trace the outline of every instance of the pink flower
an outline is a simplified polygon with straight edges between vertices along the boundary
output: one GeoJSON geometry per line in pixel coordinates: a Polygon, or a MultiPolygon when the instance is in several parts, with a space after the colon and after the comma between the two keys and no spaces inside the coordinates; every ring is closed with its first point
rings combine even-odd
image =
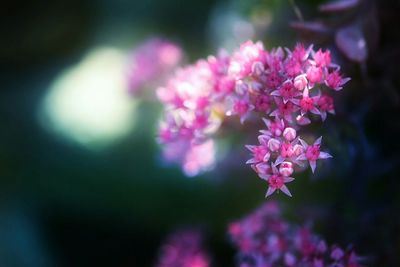
{"type": "MultiPolygon", "coordinates": [[[[231,223],[229,227],[229,234],[233,243],[238,251],[238,266],[259,267],[273,267],[277,266],[288,267],[331,267],[335,266],[357,267],[361,267],[360,259],[351,248],[343,249],[337,246],[330,246],[319,236],[308,227],[292,224],[283,219],[282,214],[283,209],[275,202],[269,201],[245,217],[237,221],[231,223]]],[[[282,186],[282,179],[275,179],[273,185],[282,186]]]]}
{"type": "Polygon", "coordinates": [[[256,97],[254,105],[256,110],[256,111],[263,112],[267,112],[270,110],[271,104],[271,99],[269,96],[265,95],[261,95],[256,97]]]}
{"type": "Polygon", "coordinates": [[[318,83],[322,80],[323,74],[322,68],[320,67],[314,66],[310,66],[307,70],[307,79],[312,83],[318,83]]]}
{"type": "Polygon", "coordinates": [[[187,230],[181,230],[174,233],[170,235],[162,246],[160,250],[159,257],[156,267],[210,267],[210,257],[206,251],[204,250],[201,232],[195,229],[189,229],[187,230]]]}
{"type": "Polygon", "coordinates": [[[327,77],[325,81],[325,84],[329,87],[336,91],[338,91],[342,89],[342,86],[350,80],[350,78],[342,78],[338,70],[335,70],[335,71],[328,73],[327,77]]]}
{"type": "Polygon", "coordinates": [[[128,68],[129,90],[134,93],[143,88],[144,85],[153,82],[156,80],[162,82],[166,75],[181,62],[183,55],[182,49],[177,45],[169,41],[156,38],[147,41],[140,45],[132,51],[128,68]]]}
{"type": "Polygon", "coordinates": [[[330,51],[322,52],[322,50],[320,49],[315,53],[314,53],[313,57],[316,64],[316,66],[321,67],[326,67],[330,65],[331,64],[331,60],[330,51]]]}
{"type": "Polygon", "coordinates": [[[260,175],[260,177],[268,182],[269,186],[267,191],[266,196],[267,197],[274,193],[277,190],[279,190],[291,197],[292,196],[289,190],[285,184],[290,182],[294,180],[294,178],[286,176],[281,175],[277,168],[273,165],[271,165],[272,170],[272,174],[260,175]]]}
{"type": "Polygon", "coordinates": [[[319,111],[321,115],[321,117],[323,121],[326,119],[327,115],[327,113],[335,114],[333,98],[327,95],[324,95],[317,97],[317,106],[319,107],[319,111]]]}
{"type": "Polygon", "coordinates": [[[265,161],[268,161],[270,156],[268,147],[267,147],[263,145],[257,146],[253,146],[247,145],[249,146],[245,146],[253,153],[253,157],[246,162],[247,164],[251,164],[258,163],[265,161]]]}
{"type": "Polygon", "coordinates": [[[333,157],[329,154],[330,153],[320,151],[320,148],[322,137],[320,137],[312,144],[314,145],[308,145],[304,140],[300,139],[300,141],[303,147],[305,152],[298,157],[297,160],[306,160],[309,162],[312,172],[314,172],[316,167],[316,161],[319,159],[325,159],[333,157]]]}

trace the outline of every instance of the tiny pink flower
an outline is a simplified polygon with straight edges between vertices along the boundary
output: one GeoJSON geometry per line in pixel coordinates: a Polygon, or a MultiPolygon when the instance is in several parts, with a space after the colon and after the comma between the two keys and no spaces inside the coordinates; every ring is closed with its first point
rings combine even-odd
{"type": "Polygon", "coordinates": [[[327,95],[320,96],[317,102],[318,107],[319,105],[320,110],[332,113],[333,111],[334,113],[334,107],[333,98],[327,95]]]}
{"type": "MultiPolygon", "coordinates": [[[[298,95],[297,94],[297,93],[294,86],[292,82],[288,81],[290,82],[285,82],[279,89],[276,95],[279,96],[283,97],[283,99],[287,101],[288,100],[298,95]]],[[[271,95],[275,95],[273,91],[271,94],[271,95]]]]}
{"type": "Polygon", "coordinates": [[[245,146],[252,152],[253,156],[253,157],[246,162],[248,164],[252,164],[261,162],[266,161],[268,161],[270,156],[268,149],[268,147],[262,145],[258,146],[253,146],[247,145],[249,146],[245,146]]]}
{"type": "Polygon", "coordinates": [[[268,119],[263,118],[263,120],[266,125],[268,129],[268,134],[271,135],[275,136],[279,136],[282,134],[285,127],[285,124],[283,120],[279,120],[279,119],[272,121],[268,119]]]}
{"type": "Polygon", "coordinates": [[[291,143],[283,143],[281,146],[280,152],[280,156],[283,158],[291,158],[294,154],[293,147],[291,143]]]}
{"type": "Polygon", "coordinates": [[[305,97],[303,97],[300,101],[300,106],[302,111],[307,112],[313,109],[314,107],[314,100],[311,98],[307,96],[305,97]]]}
{"type": "Polygon", "coordinates": [[[314,145],[308,145],[304,140],[300,139],[300,141],[303,147],[305,152],[302,154],[298,156],[297,160],[306,160],[309,162],[312,172],[314,172],[316,167],[316,161],[319,159],[325,159],[333,157],[329,154],[330,153],[320,151],[320,148],[322,137],[320,137],[312,144],[314,145]]]}
{"type": "Polygon", "coordinates": [[[301,73],[302,69],[302,66],[300,62],[294,59],[290,59],[292,60],[288,60],[285,66],[286,71],[289,77],[294,77],[300,73],[301,73]]]}
{"type": "Polygon", "coordinates": [[[293,140],[296,138],[296,130],[290,127],[287,128],[286,127],[283,133],[284,138],[288,141],[292,141],[293,140]]]}
{"type": "Polygon", "coordinates": [[[306,73],[308,81],[310,81],[312,83],[319,83],[322,79],[323,73],[321,68],[319,67],[314,66],[310,66],[307,71],[306,73]]]}
{"type": "Polygon", "coordinates": [[[342,86],[350,80],[350,78],[342,78],[338,70],[336,70],[328,74],[326,79],[325,82],[327,86],[335,90],[336,91],[338,91],[342,89],[342,86]]]}
{"type": "Polygon", "coordinates": [[[271,100],[269,96],[267,95],[260,95],[256,97],[254,105],[255,106],[255,110],[258,111],[263,112],[268,112],[266,111],[270,110],[271,104],[271,100]]]}
{"type": "Polygon", "coordinates": [[[298,43],[300,44],[296,44],[296,45],[292,53],[292,57],[298,61],[305,61],[307,59],[309,52],[312,48],[311,46],[306,50],[303,45],[303,44],[298,43]]]}
{"type": "Polygon", "coordinates": [[[321,67],[325,67],[330,65],[331,63],[331,58],[330,51],[322,52],[322,51],[320,48],[314,55],[313,57],[315,62],[317,66],[321,67]]]}
{"type": "Polygon", "coordinates": [[[266,196],[267,197],[274,193],[277,190],[279,190],[291,197],[292,196],[289,190],[284,183],[288,183],[294,180],[294,178],[281,175],[277,169],[274,165],[272,165],[272,169],[273,173],[271,175],[259,176],[264,179],[268,181],[269,186],[267,191],[266,196]]]}

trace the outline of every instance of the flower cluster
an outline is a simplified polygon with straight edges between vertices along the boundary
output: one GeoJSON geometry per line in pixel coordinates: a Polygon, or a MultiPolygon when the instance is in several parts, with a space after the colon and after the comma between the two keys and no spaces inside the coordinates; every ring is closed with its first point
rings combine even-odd
{"type": "Polygon", "coordinates": [[[203,250],[202,245],[202,236],[200,232],[195,230],[183,230],[175,233],[170,236],[165,243],[161,248],[160,255],[158,262],[155,266],[158,267],[210,267],[210,258],[207,253],[203,250]]]}
{"type": "Polygon", "coordinates": [[[269,185],[266,195],[267,197],[277,190],[283,191],[286,195],[291,196],[291,193],[285,184],[294,180],[291,176],[296,166],[300,167],[304,166],[304,161],[308,162],[313,173],[316,167],[316,161],[319,159],[326,159],[332,157],[328,153],[320,151],[322,137],[318,138],[312,145],[307,144],[306,142],[297,136],[297,131],[291,127],[287,127],[283,119],[278,119],[275,121],[264,119],[268,130],[260,130],[261,134],[258,138],[260,145],[249,145],[245,146],[252,152],[252,158],[247,161],[259,176],[262,179],[266,180],[269,185]]]}
{"type": "Polygon", "coordinates": [[[328,153],[320,151],[321,138],[309,145],[297,135],[298,130],[303,126],[311,123],[313,116],[325,120],[328,113],[334,114],[334,103],[329,91],[339,91],[349,79],[341,76],[339,66],[331,62],[330,51],[314,50],[312,46],[306,48],[299,43],[293,50],[279,48],[267,51],[260,42],[255,43],[248,41],[230,56],[209,57],[208,60],[201,60],[192,66],[179,70],[166,86],[158,90],[158,96],[165,105],[164,121],[161,123],[159,136],[160,142],[168,144],[187,139],[188,147],[199,144],[210,138],[218,129],[225,116],[237,115],[242,123],[251,119],[263,119],[267,128],[261,131],[259,138],[259,145],[247,146],[253,156],[248,162],[261,178],[266,180],[269,185],[267,196],[278,190],[291,195],[285,184],[293,180],[291,174],[307,161],[314,173],[317,160],[331,157],[328,153]]]}
{"type": "Polygon", "coordinates": [[[223,52],[217,57],[210,56],[207,60],[200,60],[193,65],[183,68],[177,70],[174,76],[170,79],[165,87],[158,88],[157,93],[158,98],[163,102],[165,109],[164,120],[161,122],[159,132],[159,142],[165,144],[167,148],[174,157],[167,157],[167,159],[180,162],[186,174],[191,175],[195,175],[208,168],[213,164],[213,160],[205,160],[209,163],[204,165],[204,157],[211,158],[205,152],[214,152],[214,147],[213,143],[209,138],[218,129],[223,117],[223,100],[227,94],[230,94],[234,88],[234,81],[228,78],[226,74],[229,62],[229,58],[223,52]],[[191,166],[189,172],[187,169],[187,157],[196,158],[203,161],[203,163],[191,161],[191,166]]]}
{"type": "Polygon", "coordinates": [[[335,245],[329,246],[325,241],[315,234],[307,227],[300,227],[291,224],[282,219],[280,207],[276,202],[268,202],[246,217],[229,225],[229,233],[232,240],[239,252],[239,257],[240,267],[272,267],[276,266],[295,267],[361,267],[360,263],[360,259],[351,248],[343,249],[335,245]]]}
{"type": "Polygon", "coordinates": [[[151,81],[160,79],[160,76],[164,76],[180,63],[183,57],[183,52],[179,46],[169,41],[157,38],[153,38],[145,42],[132,51],[130,56],[127,76],[128,74],[129,89],[133,94],[140,90],[143,86],[151,81]]]}
{"type": "Polygon", "coordinates": [[[328,95],[326,88],[337,92],[350,79],[341,77],[338,66],[332,63],[329,51],[314,51],[311,46],[306,49],[303,45],[299,44],[292,51],[286,48],[286,52],[281,48],[270,51],[265,50],[261,43],[246,42],[233,54],[228,72],[236,80],[236,91],[231,97],[232,104],[226,115],[237,114],[243,122],[252,115],[256,113],[263,117],[267,127],[258,138],[260,144],[255,146],[247,146],[253,156],[248,162],[261,178],[266,180],[269,185],[267,197],[278,189],[290,196],[292,196],[285,184],[294,180],[291,176],[295,166],[302,166],[304,161],[308,161],[313,173],[316,167],[316,160],[331,157],[327,152],[320,152],[321,138],[317,139],[313,145],[309,145],[297,135],[297,130],[302,126],[311,123],[311,117],[320,117],[325,120],[328,112],[334,114],[333,98],[328,95]]]}

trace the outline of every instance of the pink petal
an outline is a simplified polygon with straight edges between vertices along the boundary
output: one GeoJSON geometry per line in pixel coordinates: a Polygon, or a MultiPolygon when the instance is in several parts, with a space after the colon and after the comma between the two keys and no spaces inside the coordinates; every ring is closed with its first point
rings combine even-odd
{"type": "Polygon", "coordinates": [[[322,136],[318,138],[314,143],[314,145],[320,145],[322,140],[322,136]]]}
{"type": "Polygon", "coordinates": [[[254,145],[245,145],[246,148],[252,152],[253,152],[255,147],[257,146],[254,145]]]}
{"type": "Polygon", "coordinates": [[[296,158],[296,161],[301,160],[306,160],[307,159],[304,153],[300,155],[296,158]]]}
{"type": "Polygon", "coordinates": [[[281,191],[290,197],[292,197],[291,193],[290,192],[286,185],[283,185],[280,189],[281,191]]]}
{"type": "Polygon", "coordinates": [[[319,159],[323,159],[332,158],[332,157],[329,153],[325,152],[322,152],[321,150],[319,157],[319,159]]]}
{"type": "Polygon", "coordinates": [[[258,174],[261,179],[268,181],[268,180],[271,175],[265,174],[258,174]]]}
{"type": "Polygon", "coordinates": [[[275,96],[280,96],[280,94],[278,90],[275,90],[271,92],[270,95],[275,96]]]}
{"type": "Polygon", "coordinates": [[[252,158],[248,160],[247,159],[246,164],[253,164],[258,162],[256,159],[252,158]]]}
{"type": "Polygon", "coordinates": [[[327,113],[325,111],[321,111],[320,114],[322,121],[325,121],[327,116],[327,113]]]}
{"type": "Polygon", "coordinates": [[[284,161],[284,158],[282,156],[278,156],[278,157],[273,165],[276,166],[280,164],[284,161]]]}
{"type": "Polygon", "coordinates": [[[267,197],[271,195],[275,192],[276,189],[272,188],[273,187],[268,187],[268,189],[266,193],[265,197],[267,197]]]}
{"type": "Polygon", "coordinates": [[[312,111],[310,112],[316,115],[320,115],[321,113],[318,109],[314,107],[315,108],[313,108],[309,111],[312,111]]]}
{"type": "Polygon", "coordinates": [[[308,144],[303,140],[300,138],[299,139],[299,140],[302,146],[306,149],[308,148],[308,144]]]}
{"type": "Polygon", "coordinates": [[[316,161],[309,161],[310,166],[313,173],[314,173],[316,166],[316,161]]]}
{"type": "Polygon", "coordinates": [[[291,177],[285,177],[284,180],[285,183],[287,183],[291,182],[295,180],[295,178],[291,177]]]}

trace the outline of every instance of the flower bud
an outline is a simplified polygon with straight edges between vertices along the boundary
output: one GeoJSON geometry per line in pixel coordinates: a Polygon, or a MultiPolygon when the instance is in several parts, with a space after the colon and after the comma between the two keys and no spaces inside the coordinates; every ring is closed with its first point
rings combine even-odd
{"type": "Polygon", "coordinates": [[[294,79],[294,83],[293,83],[295,88],[300,91],[305,89],[304,88],[308,85],[307,84],[308,82],[306,76],[304,75],[299,75],[294,79]]]}
{"type": "Polygon", "coordinates": [[[291,162],[285,161],[286,162],[282,162],[279,168],[279,170],[280,174],[287,177],[291,175],[293,172],[293,164],[291,162]]]}
{"type": "Polygon", "coordinates": [[[284,138],[288,141],[292,141],[293,140],[296,138],[296,130],[290,127],[289,127],[285,129],[283,133],[284,138]]]}
{"type": "Polygon", "coordinates": [[[278,151],[280,147],[280,141],[274,138],[271,138],[268,142],[268,144],[267,145],[270,150],[270,151],[275,152],[273,151],[278,151]]]}
{"type": "Polygon", "coordinates": [[[303,146],[302,146],[298,144],[297,144],[293,146],[293,151],[295,156],[297,156],[301,155],[304,151],[304,150],[303,146]]]}

